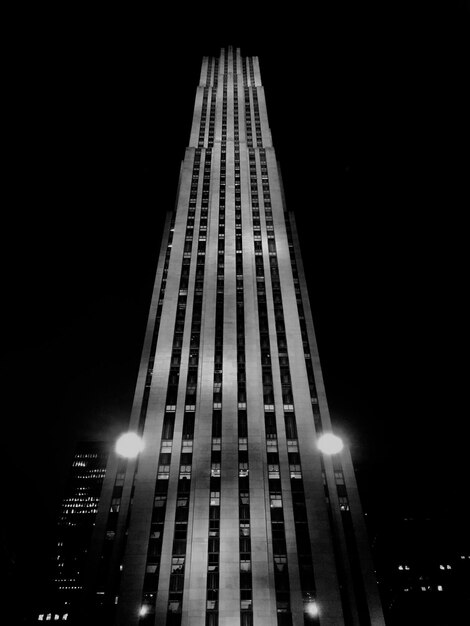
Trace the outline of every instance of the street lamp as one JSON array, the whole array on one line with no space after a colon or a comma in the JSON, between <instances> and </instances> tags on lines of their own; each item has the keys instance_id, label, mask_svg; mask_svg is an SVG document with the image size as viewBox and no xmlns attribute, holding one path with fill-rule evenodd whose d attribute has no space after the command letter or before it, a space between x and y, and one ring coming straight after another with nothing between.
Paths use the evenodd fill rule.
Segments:
<instances>
[{"instance_id":1,"label":"street lamp","mask_svg":"<svg viewBox=\"0 0 470 626\"><path fill-rule=\"evenodd\" d=\"M306 612L309 617L316 617L319 615L319 611L317 603L313 600L312 600L307 603L306 608Z\"/></svg>"},{"instance_id":2,"label":"street lamp","mask_svg":"<svg viewBox=\"0 0 470 626\"><path fill-rule=\"evenodd\" d=\"M331 433L326 433L320 436L317 442L317 445L321 452L325 454L330 455L338 453L343 449L343 442L341 438L337 436L330 432Z\"/></svg>"},{"instance_id":3,"label":"street lamp","mask_svg":"<svg viewBox=\"0 0 470 626\"><path fill-rule=\"evenodd\" d=\"M132 459L137 457L139 453L143 450L144 446L142 438L133 432L128 432L121 435L118 439L116 443L115 449L117 454L126 458Z\"/></svg>"}]
</instances>

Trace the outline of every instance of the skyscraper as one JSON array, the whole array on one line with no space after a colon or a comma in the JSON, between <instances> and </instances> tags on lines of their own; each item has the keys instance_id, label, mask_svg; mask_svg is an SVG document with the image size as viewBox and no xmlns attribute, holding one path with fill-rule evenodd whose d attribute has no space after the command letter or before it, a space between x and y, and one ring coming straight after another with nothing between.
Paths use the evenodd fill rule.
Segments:
<instances>
[{"instance_id":1,"label":"skyscraper","mask_svg":"<svg viewBox=\"0 0 470 626\"><path fill-rule=\"evenodd\" d=\"M209 626L292 625L384 624L354 473L348 451L324 458L316 445L320 434L332 431L293 214L285 206L280 171L272 141L258 59L242 57L239 49L221 49L220 56L203 58L189 142L182 164L175 209L167 215L129 428L140 433L146 446L136 460L111 459L102 493L94 538L90 585L100 623Z\"/></svg>"}]
</instances>

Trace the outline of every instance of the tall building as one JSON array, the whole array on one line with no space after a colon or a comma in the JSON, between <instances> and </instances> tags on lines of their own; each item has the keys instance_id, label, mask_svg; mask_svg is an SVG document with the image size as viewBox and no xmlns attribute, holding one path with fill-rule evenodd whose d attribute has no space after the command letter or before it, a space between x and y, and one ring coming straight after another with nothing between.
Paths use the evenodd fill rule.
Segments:
<instances>
[{"instance_id":1,"label":"tall building","mask_svg":"<svg viewBox=\"0 0 470 626\"><path fill-rule=\"evenodd\" d=\"M141 434L146 446L135 461L112 457L104 486L96 524L90 581L95 609L90 609L100 624L188 626L259 626L373 624L384 623L350 455L346 449L336 456L322 456L316 444L320 434L332 431L294 218L285 206L280 171L273 146L258 58L243 58L238 49L222 49L219 57L203 58L189 142L181 167L176 207L167 215L129 429Z\"/></svg>"}]
</instances>

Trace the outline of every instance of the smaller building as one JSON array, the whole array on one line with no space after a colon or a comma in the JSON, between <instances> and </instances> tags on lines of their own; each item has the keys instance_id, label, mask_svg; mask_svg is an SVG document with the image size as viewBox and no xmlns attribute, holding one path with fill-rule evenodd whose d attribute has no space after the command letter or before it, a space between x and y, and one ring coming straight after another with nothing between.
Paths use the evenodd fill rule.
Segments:
<instances>
[{"instance_id":1,"label":"smaller building","mask_svg":"<svg viewBox=\"0 0 470 626\"><path fill-rule=\"evenodd\" d=\"M54 622L72 624L80 624L80 614L85 590L84 574L94 525L109 453L109 445L102 442L80 442L77 446L60 505L57 527L55 550L51 557L46 596L42 605L37 607L30 623Z\"/></svg>"},{"instance_id":2,"label":"smaller building","mask_svg":"<svg viewBox=\"0 0 470 626\"><path fill-rule=\"evenodd\" d=\"M425 624L429 626L440 626L465 623L468 618L468 590L470 586L470 542L462 522L459 526L457 515L438 513L402 513L376 523L373 546L374 558L377 569L377 575L387 626Z\"/></svg>"}]
</instances>

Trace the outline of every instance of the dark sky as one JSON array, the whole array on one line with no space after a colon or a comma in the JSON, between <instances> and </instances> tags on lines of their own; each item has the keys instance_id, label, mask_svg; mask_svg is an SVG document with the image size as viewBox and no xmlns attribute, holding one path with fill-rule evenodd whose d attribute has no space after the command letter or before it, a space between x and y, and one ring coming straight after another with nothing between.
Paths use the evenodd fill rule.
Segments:
<instances>
[{"instance_id":1,"label":"dark sky","mask_svg":"<svg viewBox=\"0 0 470 626\"><path fill-rule=\"evenodd\" d=\"M179 167L188 138L201 59L229 43L259 57L274 142L282 170L288 206L296 214L330 408L336 428L348 439L368 507L454 508L468 488L468 473L464 465L467 429L465 311L467 284L468 143L466 83L468 79L468 10L462 1L442 11L342 3L306 15L271 15L266 25L251 9L238 18L221 15L218 25L206 19L203 6L180 25L177 16L156 14L45 12L11 15L5 76L7 113L3 119L6 155L3 215L4 369L4 464L9 505L5 525L6 540L21 560L38 543L29 533L33 520L38 534L47 535L76 440L113 437L127 425L157 261L164 214L174 205Z\"/></svg>"}]
</instances>

